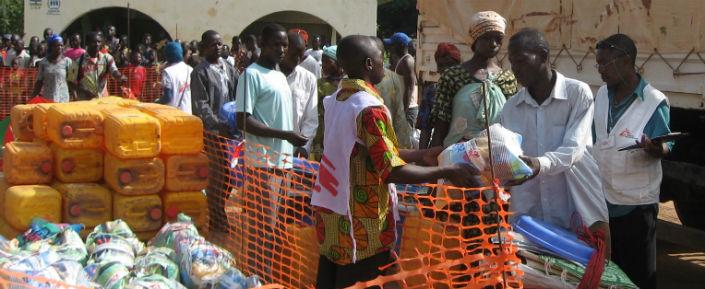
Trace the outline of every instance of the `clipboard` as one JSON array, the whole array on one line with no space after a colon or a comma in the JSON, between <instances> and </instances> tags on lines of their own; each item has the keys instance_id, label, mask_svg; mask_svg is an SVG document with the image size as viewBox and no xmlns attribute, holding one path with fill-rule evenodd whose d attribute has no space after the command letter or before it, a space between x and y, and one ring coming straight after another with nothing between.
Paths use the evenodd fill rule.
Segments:
<instances>
[{"instance_id":1,"label":"clipboard","mask_svg":"<svg viewBox=\"0 0 705 289\"><path fill-rule=\"evenodd\" d=\"M653 138L652 141L661 142L673 141L676 140L684 138L689 136L689 133L677 132L673 132L668 134ZM618 151L624 151L628 150L641 149L641 147L639 144L635 144L622 148L618 149Z\"/></svg>"}]
</instances>

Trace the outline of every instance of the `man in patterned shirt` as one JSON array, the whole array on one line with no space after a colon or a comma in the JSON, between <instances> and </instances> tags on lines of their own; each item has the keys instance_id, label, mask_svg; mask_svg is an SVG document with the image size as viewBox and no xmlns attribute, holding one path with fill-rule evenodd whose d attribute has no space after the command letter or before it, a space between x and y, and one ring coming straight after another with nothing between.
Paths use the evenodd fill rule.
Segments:
<instances>
[{"instance_id":1,"label":"man in patterned shirt","mask_svg":"<svg viewBox=\"0 0 705 289\"><path fill-rule=\"evenodd\" d=\"M393 261L391 254L396 238L396 220L394 214L396 199L393 183L420 183L446 177L456 184L467 187L477 184L475 176L480 172L466 163L445 167L420 167L405 162L422 162L432 164L441 150L437 148L419 151L399 150L390 117L374 84L379 83L384 76L382 44L377 38L358 35L343 38L338 46L337 57L350 78L341 80L339 92L324 99L325 117L324 149L319 176L313 193L312 202L316 212L316 228L318 240L321 244L317 288L346 288L360 281L369 281L385 273L378 268Z\"/></svg>"},{"instance_id":2,"label":"man in patterned shirt","mask_svg":"<svg viewBox=\"0 0 705 289\"><path fill-rule=\"evenodd\" d=\"M123 84L127 82L127 78L119 72L111 54L100 52L102 37L98 32L89 32L86 37L87 51L74 62L69 72L67 79L76 86L77 95L73 98L79 100L89 100L95 98L99 98L107 95L107 81L109 73L114 78L119 80Z\"/></svg>"}]
</instances>

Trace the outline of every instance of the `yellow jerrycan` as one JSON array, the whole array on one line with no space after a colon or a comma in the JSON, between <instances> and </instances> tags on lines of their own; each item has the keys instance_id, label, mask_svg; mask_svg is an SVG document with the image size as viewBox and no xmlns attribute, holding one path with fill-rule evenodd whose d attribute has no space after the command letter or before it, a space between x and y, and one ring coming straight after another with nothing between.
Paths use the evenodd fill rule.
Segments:
<instances>
[{"instance_id":1,"label":"yellow jerrycan","mask_svg":"<svg viewBox=\"0 0 705 289\"><path fill-rule=\"evenodd\" d=\"M105 147L107 151L120 158L126 159L131 158L143 158L154 157L158 155L160 151L160 126L158 121L152 117L137 110L133 109L124 109L120 110L110 110L104 113L105 115L104 125L105 131Z\"/></svg>"},{"instance_id":2,"label":"yellow jerrycan","mask_svg":"<svg viewBox=\"0 0 705 289\"><path fill-rule=\"evenodd\" d=\"M24 104L20 105L15 105L11 110L11 124L14 136L16 140L29 142L33 141L34 137L33 128L33 115L32 113L34 105L32 104Z\"/></svg>"},{"instance_id":3,"label":"yellow jerrycan","mask_svg":"<svg viewBox=\"0 0 705 289\"><path fill-rule=\"evenodd\" d=\"M50 222L57 223L61 222L61 194L52 187L41 185L22 185L10 187L5 193L4 206L3 210L5 221L14 229L22 231L27 230L33 218L40 217Z\"/></svg>"},{"instance_id":4,"label":"yellow jerrycan","mask_svg":"<svg viewBox=\"0 0 705 289\"><path fill-rule=\"evenodd\" d=\"M61 105L57 103L41 103L33 106L32 115L32 122L34 137L41 140L47 141L49 140L47 132L47 120L48 112L51 107L55 105Z\"/></svg>"},{"instance_id":5,"label":"yellow jerrycan","mask_svg":"<svg viewBox=\"0 0 705 289\"><path fill-rule=\"evenodd\" d=\"M116 105L124 107L126 107L137 104L140 102L137 100L125 98L118 96L103 96L105 97L97 98L90 101L94 103L100 105L106 104L111 105Z\"/></svg>"},{"instance_id":6,"label":"yellow jerrycan","mask_svg":"<svg viewBox=\"0 0 705 289\"><path fill-rule=\"evenodd\" d=\"M175 221L179 213L183 213L191 217L193 222L199 230L207 225L208 215L208 205L206 195L201 191L196 191L192 192L173 192L163 193L162 197L164 212L164 222L171 222Z\"/></svg>"},{"instance_id":7,"label":"yellow jerrycan","mask_svg":"<svg viewBox=\"0 0 705 289\"><path fill-rule=\"evenodd\" d=\"M103 115L96 109L94 105L88 102L81 102L62 105L54 105L49 109L47 117L47 133L48 137L51 141L64 148L87 148L100 149L103 145Z\"/></svg>"},{"instance_id":8,"label":"yellow jerrycan","mask_svg":"<svg viewBox=\"0 0 705 289\"><path fill-rule=\"evenodd\" d=\"M5 175L5 179L9 184L18 185L48 184L51 181L53 173L53 162L50 148L44 144L33 142L19 142L15 141L7 144L3 154L3 170Z\"/></svg>"},{"instance_id":9,"label":"yellow jerrycan","mask_svg":"<svg viewBox=\"0 0 705 289\"><path fill-rule=\"evenodd\" d=\"M84 224L88 230L98 225L112 220L112 196L110 190L100 184L92 183L64 183L56 182L51 186L62 194L62 222L67 223L77 223Z\"/></svg>"},{"instance_id":10,"label":"yellow jerrycan","mask_svg":"<svg viewBox=\"0 0 705 289\"><path fill-rule=\"evenodd\" d=\"M201 119L193 115L181 111L173 107L159 104L147 103L141 103L134 106L143 112L157 119L161 126L161 142L162 144L161 153L166 154L195 154L200 153L203 149L203 125Z\"/></svg>"},{"instance_id":11,"label":"yellow jerrycan","mask_svg":"<svg viewBox=\"0 0 705 289\"><path fill-rule=\"evenodd\" d=\"M158 230L162 224L162 203L161 198L157 195L128 196L117 194L113 194L113 215L114 219L121 219L127 223L135 232L142 232Z\"/></svg>"},{"instance_id":12,"label":"yellow jerrycan","mask_svg":"<svg viewBox=\"0 0 705 289\"><path fill-rule=\"evenodd\" d=\"M66 149L52 143L51 147L55 166L54 175L59 181L67 183L78 183L99 182L103 177L103 169L104 155L102 150L96 149Z\"/></svg>"},{"instance_id":13,"label":"yellow jerrycan","mask_svg":"<svg viewBox=\"0 0 705 289\"><path fill-rule=\"evenodd\" d=\"M126 195L140 195L155 194L160 192L164 186L164 165L162 160L158 158L138 159L120 159L106 152L104 164L104 179L107 185L113 190L118 193Z\"/></svg>"},{"instance_id":14,"label":"yellow jerrycan","mask_svg":"<svg viewBox=\"0 0 705 289\"><path fill-rule=\"evenodd\" d=\"M205 189L208 183L208 159L206 155L202 154L194 154L192 155L162 155L165 164L166 170L165 190L170 192L183 191L199 191Z\"/></svg>"}]
</instances>

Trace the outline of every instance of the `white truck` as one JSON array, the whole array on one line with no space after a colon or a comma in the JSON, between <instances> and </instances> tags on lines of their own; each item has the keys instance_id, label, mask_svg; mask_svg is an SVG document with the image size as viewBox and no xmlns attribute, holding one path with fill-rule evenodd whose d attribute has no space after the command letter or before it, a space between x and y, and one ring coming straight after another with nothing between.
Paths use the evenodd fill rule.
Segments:
<instances>
[{"instance_id":1,"label":"white truck","mask_svg":"<svg viewBox=\"0 0 705 289\"><path fill-rule=\"evenodd\" d=\"M507 35L503 49L498 56L504 68L509 68L506 52L506 42L513 33L525 27L535 28L544 33L551 46L551 62L555 68L567 76L581 80L589 84L595 92L603 83L595 67L594 47L597 41L615 33L625 33L635 40L639 51L636 65L641 74L653 85L667 95L671 106L671 127L673 131L690 132L690 137L677 142L672 155L663 161L664 174L661 196L662 201L673 200L679 217L684 225L705 230L705 120L705 1L679 0L441 0L418 0L419 13L416 68L421 82L435 81L439 78L433 56L438 42L450 42L456 44L461 51L464 60L470 59L472 53L469 44L468 33L470 16L479 11L493 10L504 16L508 22Z\"/></svg>"}]
</instances>

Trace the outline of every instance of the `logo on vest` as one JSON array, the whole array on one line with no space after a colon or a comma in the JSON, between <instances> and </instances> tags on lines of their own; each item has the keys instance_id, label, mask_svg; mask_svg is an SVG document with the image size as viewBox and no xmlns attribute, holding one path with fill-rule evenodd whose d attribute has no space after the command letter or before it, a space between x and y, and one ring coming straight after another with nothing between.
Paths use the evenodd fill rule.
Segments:
<instances>
[{"instance_id":1,"label":"logo on vest","mask_svg":"<svg viewBox=\"0 0 705 289\"><path fill-rule=\"evenodd\" d=\"M330 160L324 155L321 160L321 164L319 172L319 185L315 186L314 190L319 193L321 192L321 186L323 186L331 195L336 196L339 194L337 189L339 182L334 176L331 172L331 169L334 173L337 170Z\"/></svg>"},{"instance_id":2,"label":"logo on vest","mask_svg":"<svg viewBox=\"0 0 705 289\"><path fill-rule=\"evenodd\" d=\"M635 137L631 131L627 128L624 129L624 130L619 133L619 136L627 138L631 138L634 139Z\"/></svg>"}]
</instances>

